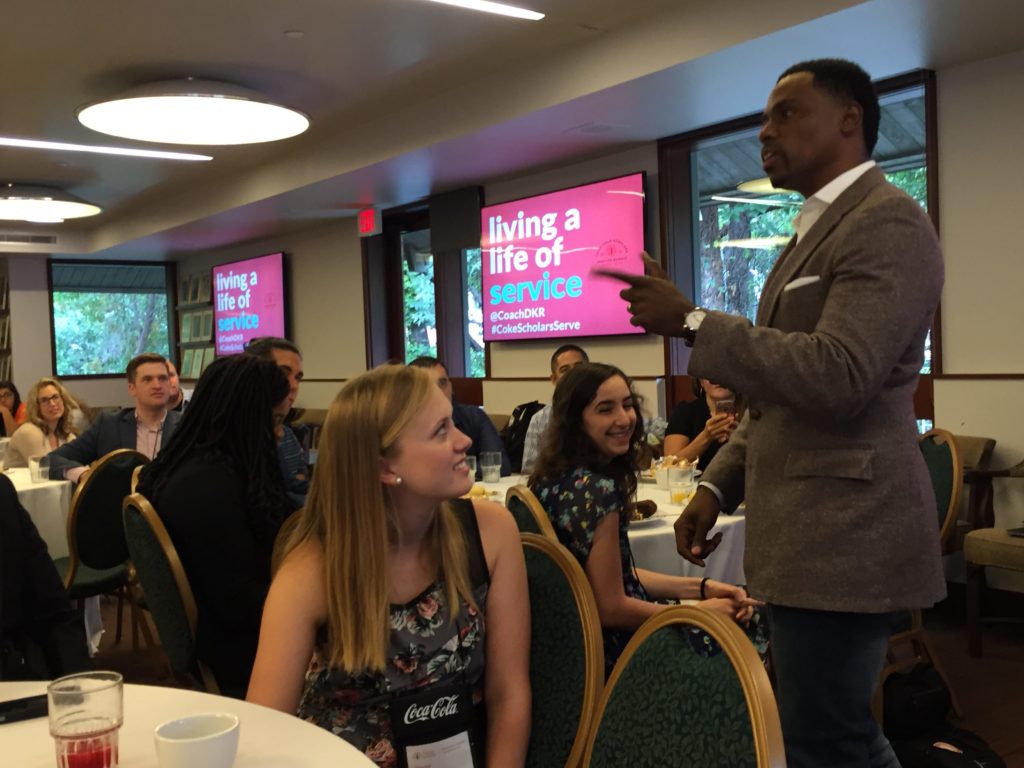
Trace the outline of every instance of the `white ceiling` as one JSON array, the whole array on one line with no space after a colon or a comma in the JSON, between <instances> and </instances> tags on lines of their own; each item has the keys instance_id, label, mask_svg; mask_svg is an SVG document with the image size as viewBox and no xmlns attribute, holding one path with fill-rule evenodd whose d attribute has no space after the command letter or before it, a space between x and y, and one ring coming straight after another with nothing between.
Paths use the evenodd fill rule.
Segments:
<instances>
[{"instance_id":1,"label":"white ceiling","mask_svg":"<svg viewBox=\"0 0 1024 768\"><path fill-rule=\"evenodd\" d=\"M920 67L939 69L1024 48L1024 4L1005 0L789 0L772 4L748 0L520 0L520 4L549 15L538 23L474 13L420 0L112 0L3 0L4 46L0 47L0 135L59 141L142 146L89 131L74 118L75 108L146 81L188 76L236 82L309 114L313 128L305 135L274 144L210 149L214 161L202 164L0 148L0 181L55 185L106 208L99 217L58 226L2 224L0 233L54 234L57 245L27 246L0 242L0 252L82 253L117 258L151 258L269 235L326 219L345 217L368 205L391 206L461 186L486 182L663 137L758 110L780 70L802 58L840 55L860 61L877 79ZM283 35L291 29L305 33L299 40Z\"/></svg>"}]
</instances>

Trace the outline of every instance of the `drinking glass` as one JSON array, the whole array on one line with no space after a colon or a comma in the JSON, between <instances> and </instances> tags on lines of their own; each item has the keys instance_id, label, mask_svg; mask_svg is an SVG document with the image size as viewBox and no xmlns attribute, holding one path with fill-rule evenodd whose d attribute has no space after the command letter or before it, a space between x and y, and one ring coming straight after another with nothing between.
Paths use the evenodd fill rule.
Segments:
<instances>
[{"instance_id":1,"label":"drinking glass","mask_svg":"<svg viewBox=\"0 0 1024 768\"><path fill-rule=\"evenodd\" d=\"M50 732L56 743L57 768L118 768L118 733L123 721L123 679L120 673L109 671L96 671L69 675L55 680L47 686Z\"/></svg>"},{"instance_id":2,"label":"drinking glass","mask_svg":"<svg viewBox=\"0 0 1024 768\"><path fill-rule=\"evenodd\" d=\"M476 456L467 455L465 459L465 463L469 469L469 476L473 479L475 479L477 475L477 460Z\"/></svg>"},{"instance_id":3,"label":"drinking glass","mask_svg":"<svg viewBox=\"0 0 1024 768\"><path fill-rule=\"evenodd\" d=\"M50 459L48 455L36 455L29 457L28 462L30 473L30 477L33 483L40 483L48 481L49 477L49 471Z\"/></svg>"},{"instance_id":4,"label":"drinking glass","mask_svg":"<svg viewBox=\"0 0 1024 768\"><path fill-rule=\"evenodd\" d=\"M481 452L479 455L479 462L481 470L482 481L486 483L495 483L500 482L501 460L501 456L500 452Z\"/></svg>"}]
</instances>

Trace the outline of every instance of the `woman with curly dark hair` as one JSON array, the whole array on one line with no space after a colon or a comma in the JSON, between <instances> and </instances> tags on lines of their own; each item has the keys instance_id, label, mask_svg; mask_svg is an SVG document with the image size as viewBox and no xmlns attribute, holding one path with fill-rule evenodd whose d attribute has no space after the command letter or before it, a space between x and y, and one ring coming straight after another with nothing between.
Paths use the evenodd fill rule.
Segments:
<instances>
[{"instance_id":1,"label":"woman with curly dark hair","mask_svg":"<svg viewBox=\"0 0 1024 768\"><path fill-rule=\"evenodd\" d=\"M223 694L244 697L255 656L263 605L269 588L271 555L276 533L290 510L277 460L274 423L288 411L288 380L276 364L246 354L215 361L202 375L172 440L141 473L138 491L152 501L169 532L195 594L198 609L197 654L210 667Z\"/></svg>"},{"instance_id":2,"label":"woman with curly dark hair","mask_svg":"<svg viewBox=\"0 0 1024 768\"><path fill-rule=\"evenodd\" d=\"M529 484L550 518L560 542L572 552L582 566L593 589L604 636L606 672L610 671L634 631L649 617L665 607L654 601L700 600L699 605L722 613L742 623L750 621L756 604L742 588L708 579L667 575L634 567L628 536L628 517L636 492L639 453L645 435L639 409L639 398L625 374L613 365L586 363L575 366L559 381L554 394L551 419Z\"/></svg>"}]
</instances>

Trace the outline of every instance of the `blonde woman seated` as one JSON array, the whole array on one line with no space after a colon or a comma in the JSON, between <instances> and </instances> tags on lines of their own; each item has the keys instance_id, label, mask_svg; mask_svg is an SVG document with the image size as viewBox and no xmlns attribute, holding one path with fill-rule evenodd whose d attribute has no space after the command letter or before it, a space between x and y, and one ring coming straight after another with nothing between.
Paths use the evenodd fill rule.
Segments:
<instances>
[{"instance_id":1,"label":"blonde woman seated","mask_svg":"<svg viewBox=\"0 0 1024 768\"><path fill-rule=\"evenodd\" d=\"M392 766L409 748L452 738L461 766L523 766L530 724L528 592L518 530L506 509L490 501L458 499L472 488L472 479L464 460L471 441L452 425L452 405L423 369L385 365L349 382L332 403L321 433L317 466L306 503L283 547L264 610L258 651L247 700L295 714L346 739L380 766Z\"/></svg>"},{"instance_id":2,"label":"blonde woman seated","mask_svg":"<svg viewBox=\"0 0 1024 768\"><path fill-rule=\"evenodd\" d=\"M666 456L672 455L692 463L697 461L697 468L701 470L708 466L722 445L726 443L738 424L738 415L742 413L741 400L732 390L706 379L693 378L694 401L678 403L671 415L664 439L664 452Z\"/></svg>"},{"instance_id":3,"label":"blonde woman seated","mask_svg":"<svg viewBox=\"0 0 1024 768\"><path fill-rule=\"evenodd\" d=\"M29 457L47 454L73 439L78 433L71 420L72 411L77 410L78 405L65 387L54 378L43 378L33 385L28 394L25 422L16 430L10 441L4 460L5 467L27 467Z\"/></svg>"}]
</instances>

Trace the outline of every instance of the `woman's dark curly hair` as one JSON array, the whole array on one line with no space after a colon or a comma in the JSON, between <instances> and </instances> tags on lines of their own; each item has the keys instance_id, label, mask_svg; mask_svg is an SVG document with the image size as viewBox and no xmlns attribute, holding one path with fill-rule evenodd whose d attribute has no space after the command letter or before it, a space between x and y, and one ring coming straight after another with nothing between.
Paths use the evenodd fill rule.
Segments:
<instances>
[{"instance_id":1,"label":"woman's dark curly hair","mask_svg":"<svg viewBox=\"0 0 1024 768\"><path fill-rule=\"evenodd\" d=\"M540 479L560 477L572 469L581 466L612 478L628 499L633 498L636 488L639 456L644 437L644 427L641 412L642 399L635 391L631 381L618 367L600 363L582 363L572 368L557 384L553 398L551 417L543 437L539 455L529 482L531 486ZM596 396L598 390L603 383L615 376L622 377L631 394L637 419L627 452L609 462L602 456L584 429L583 412Z\"/></svg>"},{"instance_id":2,"label":"woman's dark curly hair","mask_svg":"<svg viewBox=\"0 0 1024 768\"><path fill-rule=\"evenodd\" d=\"M278 461L272 409L289 394L288 379L275 363L250 355L238 355L213 361L198 381L193 396L168 444L141 473L138 491L157 504L162 491L182 465L191 460L212 461L227 460L245 484L247 515L250 527L257 540L269 550L280 524L291 510L285 492L282 474Z\"/></svg>"},{"instance_id":3,"label":"woman's dark curly hair","mask_svg":"<svg viewBox=\"0 0 1024 768\"><path fill-rule=\"evenodd\" d=\"M21 405L22 401L18 390L13 381L9 380L0 380L0 389L7 389L13 394L14 398L13 406L10 410L11 416L15 417L17 412ZM6 436L6 428L4 422L0 419L0 436Z\"/></svg>"}]
</instances>

